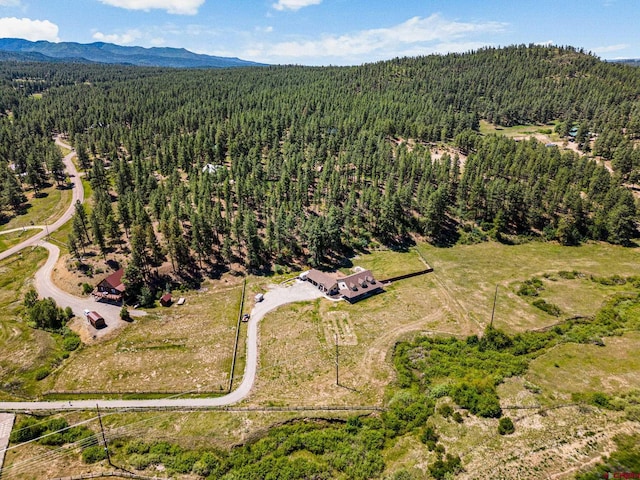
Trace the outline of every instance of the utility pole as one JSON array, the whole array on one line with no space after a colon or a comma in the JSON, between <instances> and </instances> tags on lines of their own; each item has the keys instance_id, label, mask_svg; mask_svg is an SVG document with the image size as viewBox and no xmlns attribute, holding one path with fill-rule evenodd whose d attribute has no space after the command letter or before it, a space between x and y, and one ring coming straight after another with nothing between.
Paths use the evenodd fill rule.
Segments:
<instances>
[{"instance_id":1,"label":"utility pole","mask_svg":"<svg viewBox=\"0 0 640 480\"><path fill-rule=\"evenodd\" d=\"M335 333L335 356L336 376L336 385L339 386L339 350L338 339L338 335L339 334Z\"/></svg>"},{"instance_id":2,"label":"utility pole","mask_svg":"<svg viewBox=\"0 0 640 480\"><path fill-rule=\"evenodd\" d=\"M104 445L104 449L107 457L108 463L111 467L116 468L117 468L111 461L110 455L106 438L100 413L99 406L100 405L96 404L97 413L98 415L99 423L101 430L102 437Z\"/></svg>"},{"instance_id":3,"label":"utility pole","mask_svg":"<svg viewBox=\"0 0 640 480\"><path fill-rule=\"evenodd\" d=\"M494 318L496 304L498 289L498 285L497 283L495 291L494 298L492 313L491 317L490 326L491 327L493 326L493 322Z\"/></svg>"}]
</instances>

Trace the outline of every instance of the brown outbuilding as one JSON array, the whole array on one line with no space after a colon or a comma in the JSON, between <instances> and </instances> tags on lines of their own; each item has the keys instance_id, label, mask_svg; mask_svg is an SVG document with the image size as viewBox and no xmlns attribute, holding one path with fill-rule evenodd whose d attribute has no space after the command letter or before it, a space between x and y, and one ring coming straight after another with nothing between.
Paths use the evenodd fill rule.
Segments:
<instances>
[{"instance_id":1,"label":"brown outbuilding","mask_svg":"<svg viewBox=\"0 0 640 480\"><path fill-rule=\"evenodd\" d=\"M162 306L167 307L171 305L172 303L172 295L169 293L165 293L160 299L160 303Z\"/></svg>"},{"instance_id":2,"label":"brown outbuilding","mask_svg":"<svg viewBox=\"0 0 640 480\"><path fill-rule=\"evenodd\" d=\"M104 319L98 312L94 311L89 311L86 316L91 325L95 328L98 329L106 327L106 323Z\"/></svg>"}]
</instances>

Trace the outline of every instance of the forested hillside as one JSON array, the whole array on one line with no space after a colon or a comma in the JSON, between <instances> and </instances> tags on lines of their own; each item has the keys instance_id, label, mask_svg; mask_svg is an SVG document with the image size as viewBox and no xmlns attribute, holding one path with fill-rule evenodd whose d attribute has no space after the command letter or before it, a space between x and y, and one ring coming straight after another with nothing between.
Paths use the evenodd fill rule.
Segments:
<instances>
[{"instance_id":1,"label":"forested hillside","mask_svg":"<svg viewBox=\"0 0 640 480\"><path fill-rule=\"evenodd\" d=\"M606 62L572 48L519 46L460 54L398 59L355 67L276 67L213 71L181 71L84 65L1 63L0 179L3 184L2 206L5 216L20 208L19 187L38 189L58 163L54 153L45 146L56 131L66 133L77 149L80 163L87 170L94 193L94 206L85 222L77 221L69 242L72 252L92 243L104 253L131 246L128 281L139 286L155 267L168 260L177 274L240 262L253 271L296 262L323 263L351 249L365 248L373 243L398 244L418 235L439 243L480 240L489 236L507 241L526 235L574 245L590 238L625 244L636 236L637 206L629 186L640 179L640 69ZM576 143L587 156L538 143L478 133L480 119L500 125L557 123L548 127L565 136L577 126ZM435 156L431 152L434 142L445 142L450 153Z\"/></svg>"}]
</instances>

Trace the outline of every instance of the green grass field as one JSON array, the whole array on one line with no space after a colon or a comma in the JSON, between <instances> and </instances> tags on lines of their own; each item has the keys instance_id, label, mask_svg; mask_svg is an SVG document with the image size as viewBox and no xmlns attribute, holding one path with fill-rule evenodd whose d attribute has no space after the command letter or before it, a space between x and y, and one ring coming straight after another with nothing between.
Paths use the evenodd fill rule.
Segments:
<instances>
[{"instance_id":1,"label":"green grass field","mask_svg":"<svg viewBox=\"0 0 640 480\"><path fill-rule=\"evenodd\" d=\"M482 135L495 134L506 136L511 138L516 137L529 136L539 134L546 135L551 141L559 141L560 139L559 135L553 131L555 127L555 124L543 125L520 125L509 127L501 127L490 123L484 120L481 120L479 130Z\"/></svg>"},{"instance_id":2,"label":"green grass field","mask_svg":"<svg viewBox=\"0 0 640 480\"><path fill-rule=\"evenodd\" d=\"M563 344L551 350L535 360L525 378L532 383L541 387L549 394L553 394L555 398L570 401L572 393L591 393L595 392L616 393L631 391L640 387L640 357L637 350L640 345L640 332L631 332L619 337L604 338L605 346L573 344Z\"/></svg>"},{"instance_id":3,"label":"green grass field","mask_svg":"<svg viewBox=\"0 0 640 480\"><path fill-rule=\"evenodd\" d=\"M399 276L423 270L426 268L425 264L421 261L419 255L413 248L406 252L383 250L364 255L360 255L352 259L353 265L371 270L375 277L382 280ZM343 273L348 274L353 273L351 269L342 269Z\"/></svg>"}]
</instances>

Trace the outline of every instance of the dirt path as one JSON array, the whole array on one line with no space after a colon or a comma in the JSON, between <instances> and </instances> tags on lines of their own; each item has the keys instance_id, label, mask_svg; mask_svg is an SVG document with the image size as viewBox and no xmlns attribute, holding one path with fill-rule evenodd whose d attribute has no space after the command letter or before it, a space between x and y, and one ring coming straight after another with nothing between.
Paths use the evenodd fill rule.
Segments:
<instances>
[{"instance_id":1,"label":"dirt path","mask_svg":"<svg viewBox=\"0 0 640 480\"><path fill-rule=\"evenodd\" d=\"M371 372L377 369L385 372L385 379L374 380L379 376L374 375L370 375L370 383L376 383L380 385L385 385L393 378L394 370L391 362L387 361L395 342L408 334L418 332L430 335L453 335L456 333L437 330L430 330L424 329L428 324L442 319L445 315L442 310L437 310L426 316L413 322L398 326L386 332L375 339L367 350L362 363L362 371Z\"/></svg>"}]
</instances>

